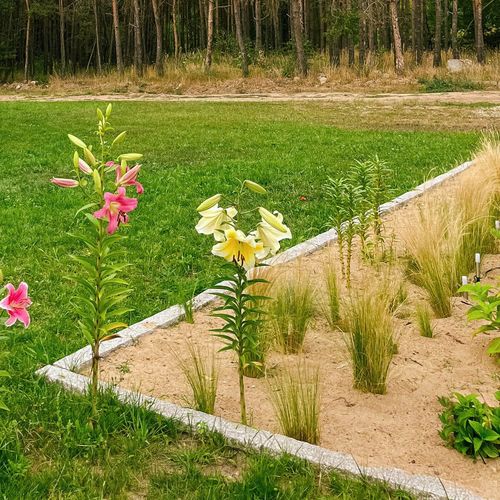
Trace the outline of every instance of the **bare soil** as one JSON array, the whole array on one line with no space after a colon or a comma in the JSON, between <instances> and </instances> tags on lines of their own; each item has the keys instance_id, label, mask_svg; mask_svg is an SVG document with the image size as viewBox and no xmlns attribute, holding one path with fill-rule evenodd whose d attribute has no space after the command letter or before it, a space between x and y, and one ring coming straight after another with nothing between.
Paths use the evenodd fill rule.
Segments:
<instances>
[{"instance_id":1,"label":"bare soil","mask_svg":"<svg viewBox=\"0 0 500 500\"><path fill-rule=\"evenodd\" d=\"M285 355L275 349L270 353L267 364L267 376L271 377L286 365L293 365L302 360L320 368L321 386L321 446L338 451L352 453L359 463L369 466L393 466L415 473L437 476L468 488L488 498L500 498L500 461L476 462L445 446L438 434L440 406L437 397L450 395L455 391L478 394L491 404L495 404L494 393L500 386L500 371L491 358L484 353L490 337L483 335L472 337L476 325L468 323L465 316L468 306L462 298L455 298L452 317L433 320L435 338L425 338L419 335L414 316L415 305L426 299L423 291L407 282L408 299L401 307L394 321L398 337L398 351L394 356L390 370L387 395L376 395L360 392L352 388L352 371L342 332L331 330L321 313L321 302L325 296L324 267L327 262L338 259L336 246L332 245L296 262L281 267L279 271L284 277L296 272L315 287L318 300L318 313L306 336L303 352L297 355ZM116 351L102 361L101 377L125 387L183 405L188 405L189 390L179 365L179 359L188 360L188 343L200 346L203 353L215 353L220 369L220 375L216 414L233 421L239 420L237 369L233 354L217 352L221 345L219 340L210 334L210 330L220 324L210 314L210 310L195 312L195 324L182 323L141 338L136 345ZM385 217L386 234L394 234L395 251L400 254L403 248L397 236L405 225L411 227L425 198L430 202L453 196L458 183L474 173L473 168ZM247 404L254 427L280 432L269 395L269 381L246 378ZM387 276L387 270L377 270L363 262L357 248L353 268L353 289L365 286L368 280L380 280ZM490 255L484 260L483 271L500 266L500 255ZM495 282L499 272L491 271L484 280ZM391 276L401 275L397 262Z\"/></svg>"}]
</instances>

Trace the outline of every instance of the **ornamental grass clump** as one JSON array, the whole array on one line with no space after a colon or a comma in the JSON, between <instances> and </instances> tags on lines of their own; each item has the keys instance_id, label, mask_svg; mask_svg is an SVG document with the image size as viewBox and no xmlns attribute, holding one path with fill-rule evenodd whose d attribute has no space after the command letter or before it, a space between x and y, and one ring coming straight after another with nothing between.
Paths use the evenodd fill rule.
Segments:
<instances>
[{"instance_id":1,"label":"ornamental grass clump","mask_svg":"<svg viewBox=\"0 0 500 500\"><path fill-rule=\"evenodd\" d=\"M406 227L402 234L406 250L406 274L411 281L426 290L429 303L437 317L441 318L450 317L452 309L451 299L457 288L456 278L457 274L457 252L460 242L461 229L459 220L450 215L451 208L443 205L434 206L428 203L420 210L418 221L410 226Z\"/></svg>"},{"instance_id":2,"label":"ornamental grass clump","mask_svg":"<svg viewBox=\"0 0 500 500\"><path fill-rule=\"evenodd\" d=\"M417 305L416 310L416 319L419 332L421 336L429 338L433 338L434 336L431 317L431 310L426 303Z\"/></svg>"},{"instance_id":3,"label":"ornamental grass clump","mask_svg":"<svg viewBox=\"0 0 500 500\"><path fill-rule=\"evenodd\" d=\"M351 359L355 389L382 395L386 392L386 384L391 361L395 350L395 340L394 329L388 303L379 292L366 288L351 296L346 302L344 310L343 326L345 333L348 351Z\"/></svg>"},{"instance_id":4,"label":"ornamental grass clump","mask_svg":"<svg viewBox=\"0 0 500 500\"><path fill-rule=\"evenodd\" d=\"M274 299L270 308L271 318L275 338L277 342L286 354L296 353L301 351L305 337L315 312L314 299L314 293L310 282L299 275L284 280L278 284Z\"/></svg>"},{"instance_id":5,"label":"ornamental grass clump","mask_svg":"<svg viewBox=\"0 0 500 500\"><path fill-rule=\"evenodd\" d=\"M72 178L52 178L51 183L63 188L83 190L88 202L75 213L87 224L81 232L72 235L83 244L82 252L71 257L81 270L77 275L69 277L78 287L74 302L75 309L78 316L77 324L83 336L91 347L92 357L90 392L92 407L92 423L96 422L98 410L97 406L100 348L102 342L114 338L115 332L128 326L120 319L132 310L123 304L132 291L128 285L126 271L129 265L125 258L123 228L129 223L130 213L137 208L138 198L129 195L129 190L138 195L143 193L143 187L137 180L142 165L134 163L142 158L142 154L134 153L116 154L116 148L126 139L126 131L113 136L114 129L109 122L112 110L111 103L104 112L97 108L98 125L96 133L99 145L95 148L69 133L68 137L74 148Z\"/></svg>"},{"instance_id":6,"label":"ornamental grass clump","mask_svg":"<svg viewBox=\"0 0 500 500\"><path fill-rule=\"evenodd\" d=\"M341 318L340 307L340 289L337 270L334 264L330 263L325 268L324 277L325 275L326 293L326 300L323 301L322 308L330 329L334 330L338 325Z\"/></svg>"},{"instance_id":7,"label":"ornamental grass clump","mask_svg":"<svg viewBox=\"0 0 500 500\"><path fill-rule=\"evenodd\" d=\"M291 238L291 232L283 222L283 216L278 212L272 213L263 207L243 207L244 195L251 192L263 195L267 193L263 187L253 181L245 180L241 184L235 196L227 198L218 193L200 204L197 209L201 217L195 228L201 234L214 236L215 242L212 248L212 254L225 260L221 282L214 286L215 294L223 301L222 305L214 309L213 315L222 320L223 326L213 331L226 345L220 350L231 350L235 352L238 360L238 371L241 423L247 423L244 377L246 367L259 365L258 356L258 338L257 333L263 321L262 316L265 312L257 306L268 297L252 294L252 287L266 281L258 277L249 277L248 272L258 266L267 257L279 252L281 240ZM256 223L250 219L251 215L259 213L261 219ZM228 201L228 208L218 206L220 201Z\"/></svg>"},{"instance_id":8,"label":"ornamental grass clump","mask_svg":"<svg viewBox=\"0 0 500 500\"><path fill-rule=\"evenodd\" d=\"M285 368L278 374L270 380L271 399L282 433L295 439L318 445L320 437L320 426L319 422L320 406L320 388L319 369L300 364L294 368Z\"/></svg>"},{"instance_id":9,"label":"ornamental grass clump","mask_svg":"<svg viewBox=\"0 0 500 500\"><path fill-rule=\"evenodd\" d=\"M192 398L189 402L195 410L211 414L214 413L218 384L218 369L213 352L208 358L205 353L202 353L199 347L195 347L191 344L188 345L189 355L189 359L185 361L180 361L180 366L187 382L191 390Z\"/></svg>"}]
</instances>

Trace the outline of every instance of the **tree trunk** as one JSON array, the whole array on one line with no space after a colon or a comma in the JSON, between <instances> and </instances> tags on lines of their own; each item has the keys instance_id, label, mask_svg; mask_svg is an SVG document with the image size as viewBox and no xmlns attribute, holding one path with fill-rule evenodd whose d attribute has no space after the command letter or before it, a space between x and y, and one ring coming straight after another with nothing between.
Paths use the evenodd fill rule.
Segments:
<instances>
[{"instance_id":1,"label":"tree trunk","mask_svg":"<svg viewBox=\"0 0 500 500\"><path fill-rule=\"evenodd\" d=\"M118 5L117 0L112 0L112 4L113 22L115 41L116 59L117 69L120 74L123 74L124 69L123 64L121 41L119 24L119 20Z\"/></svg>"},{"instance_id":2,"label":"tree trunk","mask_svg":"<svg viewBox=\"0 0 500 500\"><path fill-rule=\"evenodd\" d=\"M398 13L396 0L390 0L390 11L392 28L393 36L393 40L395 59L395 68L397 74L402 74L404 70L404 61L402 49L402 45L399 26Z\"/></svg>"},{"instance_id":3,"label":"tree trunk","mask_svg":"<svg viewBox=\"0 0 500 500\"><path fill-rule=\"evenodd\" d=\"M30 42L31 20L31 13L29 0L25 0L26 10L27 15L26 26L25 42L24 73L24 79L27 83L30 75L29 68L29 64Z\"/></svg>"},{"instance_id":4,"label":"tree trunk","mask_svg":"<svg viewBox=\"0 0 500 500\"><path fill-rule=\"evenodd\" d=\"M452 26L451 41L453 58L458 60L460 56L458 48L457 34L458 30L458 0L452 0L453 4L452 5Z\"/></svg>"},{"instance_id":5,"label":"tree trunk","mask_svg":"<svg viewBox=\"0 0 500 500\"><path fill-rule=\"evenodd\" d=\"M174 40L174 56L176 60L177 60L180 54L179 37L178 29L177 24L177 0L173 0L172 9L172 25Z\"/></svg>"},{"instance_id":6,"label":"tree trunk","mask_svg":"<svg viewBox=\"0 0 500 500\"><path fill-rule=\"evenodd\" d=\"M143 73L143 63L142 46L141 27L140 8L139 4L139 0L133 0L134 22L134 66L135 72L137 76L142 77Z\"/></svg>"},{"instance_id":7,"label":"tree trunk","mask_svg":"<svg viewBox=\"0 0 500 500\"><path fill-rule=\"evenodd\" d=\"M65 29L64 6L64 0L59 0L59 21L60 45L61 67L61 74L64 75L66 71L66 65L65 42Z\"/></svg>"},{"instance_id":8,"label":"tree trunk","mask_svg":"<svg viewBox=\"0 0 500 500\"><path fill-rule=\"evenodd\" d=\"M260 0L255 0L255 50L258 55L262 50L262 26L261 11L261 7Z\"/></svg>"},{"instance_id":9,"label":"tree trunk","mask_svg":"<svg viewBox=\"0 0 500 500\"><path fill-rule=\"evenodd\" d=\"M442 9L441 0L435 0L435 26L434 45L434 49L433 66L437 67L441 66L441 35L442 13Z\"/></svg>"},{"instance_id":10,"label":"tree trunk","mask_svg":"<svg viewBox=\"0 0 500 500\"><path fill-rule=\"evenodd\" d=\"M422 32L422 0L413 0L413 23L414 25L413 30L415 37L413 41L413 46L415 61L417 65L421 64L422 60L422 43L423 39Z\"/></svg>"},{"instance_id":11,"label":"tree trunk","mask_svg":"<svg viewBox=\"0 0 500 500\"><path fill-rule=\"evenodd\" d=\"M205 63L205 70L208 71L210 70L212 62L213 39L214 31L214 0L208 0L208 9L207 32L207 45Z\"/></svg>"},{"instance_id":12,"label":"tree trunk","mask_svg":"<svg viewBox=\"0 0 500 500\"><path fill-rule=\"evenodd\" d=\"M353 66L355 62L355 56L354 47L353 34L349 32L347 36L348 61L348 66ZM349 17L350 17L351 13L351 0L346 0L346 11Z\"/></svg>"},{"instance_id":13,"label":"tree trunk","mask_svg":"<svg viewBox=\"0 0 500 500\"><path fill-rule=\"evenodd\" d=\"M305 55L303 39L303 28L302 17L301 0L292 0L292 19L295 42L297 62L297 67L298 71L301 76L307 76L307 63Z\"/></svg>"},{"instance_id":14,"label":"tree trunk","mask_svg":"<svg viewBox=\"0 0 500 500\"><path fill-rule=\"evenodd\" d=\"M240 2L242 0L233 0L234 21L235 25L236 36L238 44L240 51L241 61L241 65L243 77L247 77L249 74L248 61L245 44L243 36L242 27L241 7Z\"/></svg>"},{"instance_id":15,"label":"tree trunk","mask_svg":"<svg viewBox=\"0 0 500 500\"><path fill-rule=\"evenodd\" d=\"M97 0L94 0L93 5L95 25L96 48L96 57L97 69L98 73L101 73L102 69L101 57L100 46L100 37L99 30L98 15Z\"/></svg>"},{"instance_id":16,"label":"tree trunk","mask_svg":"<svg viewBox=\"0 0 500 500\"><path fill-rule=\"evenodd\" d=\"M155 25L156 35L156 46L155 69L158 76L163 76L163 49L162 28L160 15L158 5L158 0L151 0L152 7Z\"/></svg>"},{"instance_id":17,"label":"tree trunk","mask_svg":"<svg viewBox=\"0 0 500 500\"><path fill-rule=\"evenodd\" d=\"M449 48L449 0L444 0L444 27L443 25L444 33L444 50L447 52Z\"/></svg>"},{"instance_id":18,"label":"tree trunk","mask_svg":"<svg viewBox=\"0 0 500 500\"><path fill-rule=\"evenodd\" d=\"M484 64L485 60L484 49L483 26L482 17L482 0L473 0L474 21L475 33L475 46L476 48L477 60L480 64Z\"/></svg>"}]
</instances>

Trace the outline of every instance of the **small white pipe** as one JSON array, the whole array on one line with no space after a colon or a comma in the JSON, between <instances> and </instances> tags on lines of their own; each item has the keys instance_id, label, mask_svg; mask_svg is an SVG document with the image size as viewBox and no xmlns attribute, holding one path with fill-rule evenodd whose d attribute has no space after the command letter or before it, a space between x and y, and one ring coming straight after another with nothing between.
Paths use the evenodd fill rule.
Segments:
<instances>
[{"instance_id":1,"label":"small white pipe","mask_svg":"<svg viewBox=\"0 0 500 500\"><path fill-rule=\"evenodd\" d=\"M496 230L500 230L500 220L496 220L495 223L495 228Z\"/></svg>"}]
</instances>

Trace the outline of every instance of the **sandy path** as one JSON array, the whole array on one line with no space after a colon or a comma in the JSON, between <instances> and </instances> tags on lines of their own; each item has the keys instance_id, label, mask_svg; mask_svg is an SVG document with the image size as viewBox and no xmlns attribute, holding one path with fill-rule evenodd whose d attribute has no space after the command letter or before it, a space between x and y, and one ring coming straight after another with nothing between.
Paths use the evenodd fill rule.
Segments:
<instances>
[{"instance_id":1,"label":"sandy path","mask_svg":"<svg viewBox=\"0 0 500 500\"><path fill-rule=\"evenodd\" d=\"M302 355L286 355L276 351L270 354L267 365L270 377L285 366L294 365L301 359L320 367L322 399L321 404L321 446L353 454L360 463L371 466L394 466L416 473L438 476L474 490L488 498L500 498L500 461L476 462L445 446L438 434L440 426L438 415L441 410L437 398L456 391L481 394L493 405L493 394L500 386L500 374L492 359L484 353L489 337L484 336L472 337L475 325L468 323L465 317L467 306L460 298L455 300L452 318L434 320L435 338L430 339L419 336L413 314L415 305L425 299L422 290L408 283L409 297L406 314L395 320L398 336L398 351L392 362L387 395L374 395L353 390L350 363L341 332L330 330L319 313L307 335ZM141 338L135 346L119 350L103 360L101 376L122 386L184 405L189 392L179 365L179 358L188 360L187 342L198 345L203 352L216 352L221 343L208 332L220 324L205 310L196 313L194 325L182 323ZM232 353L217 353L220 370L220 377L216 413L234 421L239 419L237 370ZM247 402L253 426L279 432L269 395L269 387L265 379L246 379ZM324 297L324 264L338 257L334 246L319 251L300 261L283 266L279 271L288 274L300 270L302 277L308 276L315 288L317 297ZM387 231L397 235L417 217L421 198L392 213L386 220ZM354 288L365 286L367 274L372 280L382 278L357 256L354 263ZM452 197L460 178L450 181L424 196L432 203L444 197ZM500 255L492 255L485 261L484 268L496 268L500 263ZM401 249L401 242L396 238L396 247ZM475 175L471 170L461 175ZM489 276L493 281L499 276Z\"/></svg>"},{"instance_id":2,"label":"sandy path","mask_svg":"<svg viewBox=\"0 0 500 500\"><path fill-rule=\"evenodd\" d=\"M185 94L187 95L139 93L90 95L54 96L5 94L0 96L0 102L21 101L52 102L67 101L134 101L191 102L195 101L204 102L277 102L316 101L345 103L356 102L374 102L386 104L413 103L443 103L466 104L484 103L491 104L500 104L500 91L476 91L472 92L425 93L405 94L366 94L335 92L331 93L311 92L287 93L259 93L237 94Z\"/></svg>"}]
</instances>

